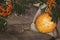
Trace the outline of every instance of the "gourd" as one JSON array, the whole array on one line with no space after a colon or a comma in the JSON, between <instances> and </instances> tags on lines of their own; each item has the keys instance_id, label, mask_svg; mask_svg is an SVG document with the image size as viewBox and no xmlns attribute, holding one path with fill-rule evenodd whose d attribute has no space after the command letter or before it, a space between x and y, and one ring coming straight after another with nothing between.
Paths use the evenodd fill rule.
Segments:
<instances>
[{"instance_id":1,"label":"gourd","mask_svg":"<svg viewBox=\"0 0 60 40\"><path fill-rule=\"evenodd\" d=\"M54 29L55 29L57 24L56 23L54 20L53 16L52 18L53 15L52 10L52 6L51 8L52 4L55 4L55 0L47 0L46 3L48 7L46 8L44 13L40 14L36 19L35 24L38 31L44 33L48 33L54 31Z\"/></svg>"},{"instance_id":2,"label":"gourd","mask_svg":"<svg viewBox=\"0 0 60 40\"><path fill-rule=\"evenodd\" d=\"M12 7L12 3L9 1L8 0L7 5L6 7L0 6L0 16L7 16L11 14Z\"/></svg>"}]
</instances>

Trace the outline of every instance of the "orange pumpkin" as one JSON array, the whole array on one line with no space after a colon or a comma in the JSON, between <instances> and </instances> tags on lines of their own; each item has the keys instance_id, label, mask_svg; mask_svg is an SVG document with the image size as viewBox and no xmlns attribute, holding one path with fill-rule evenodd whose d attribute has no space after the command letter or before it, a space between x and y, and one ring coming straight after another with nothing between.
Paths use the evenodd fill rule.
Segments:
<instances>
[{"instance_id":1,"label":"orange pumpkin","mask_svg":"<svg viewBox=\"0 0 60 40\"><path fill-rule=\"evenodd\" d=\"M48 13L43 13L45 14L41 14L41 15L37 17L36 22L35 22L37 30L39 30L39 32L46 33L51 32L55 29L56 25L56 23L50 20L52 20L52 19L51 15L50 17Z\"/></svg>"}]
</instances>

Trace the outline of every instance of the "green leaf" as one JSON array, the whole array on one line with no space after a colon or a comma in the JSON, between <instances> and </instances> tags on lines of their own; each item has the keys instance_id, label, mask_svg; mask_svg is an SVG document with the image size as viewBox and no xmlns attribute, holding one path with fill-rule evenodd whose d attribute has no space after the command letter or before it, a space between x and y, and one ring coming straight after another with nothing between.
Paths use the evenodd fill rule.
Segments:
<instances>
[{"instance_id":1,"label":"green leaf","mask_svg":"<svg viewBox=\"0 0 60 40\"><path fill-rule=\"evenodd\" d=\"M7 27L7 23L5 22L7 22L6 19L7 18L1 17L0 18L0 27L2 32L4 32L5 31Z\"/></svg>"}]
</instances>

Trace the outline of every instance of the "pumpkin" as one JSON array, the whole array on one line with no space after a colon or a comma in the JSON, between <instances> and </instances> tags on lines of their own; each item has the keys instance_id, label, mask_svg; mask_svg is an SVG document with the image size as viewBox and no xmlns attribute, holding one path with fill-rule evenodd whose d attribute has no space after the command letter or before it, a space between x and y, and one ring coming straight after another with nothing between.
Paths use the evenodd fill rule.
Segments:
<instances>
[{"instance_id":1,"label":"pumpkin","mask_svg":"<svg viewBox=\"0 0 60 40\"><path fill-rule=\"evenodd\" d=\"M55 0L47 0L46 4L48 5L48 6L45 11L45 13L43 13L36 18L35 24L38 31L44 33L48 33L54 31L54 30L56 27L56 22L54 22L54 18L50 15L53 15L51 10L53 9L51 7L54 2L55 4Z\"/></svg>"},{"instance_id":2,"label":"pumpkin","mask_svg":"<svg viewBox=\"0 0 60 40\"><path fill-rule=\"evenodd\" d=\"M52 32L55 28L56 27L56 23L52 21L51 21L52 19L51 15L50 17L48 13L43 13L45 14L41 14L41 15L37 17L35 24L38 31L44 33Z\"/></svg>"}]
</instances>

